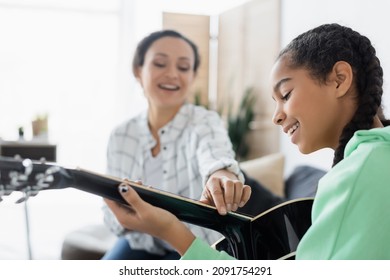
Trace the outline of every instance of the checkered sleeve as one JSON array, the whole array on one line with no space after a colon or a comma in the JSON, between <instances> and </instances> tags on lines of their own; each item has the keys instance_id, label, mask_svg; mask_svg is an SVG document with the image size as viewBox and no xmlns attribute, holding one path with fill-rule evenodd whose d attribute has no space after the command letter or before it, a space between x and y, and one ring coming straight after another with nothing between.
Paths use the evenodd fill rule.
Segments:
<instances>
[{"instance_id":1,"label":"checkered sleeve","mask_svg":"<svg viewBox=\"0 0 390 280\"><path fill-rule=\"evenodd\" d=\"M203 180L203 184L205 185L210 175L216 171L221 169L225 169L233 173L244 183L243 175L235 158L235 154L233 150L231 142L226 129L222 120L216 112L208 111L204 111L201 119L198 114L197 122L199 122L194 132L194 138L198 143L197 153L198 163Z\"/></svg>"}]
</instances>

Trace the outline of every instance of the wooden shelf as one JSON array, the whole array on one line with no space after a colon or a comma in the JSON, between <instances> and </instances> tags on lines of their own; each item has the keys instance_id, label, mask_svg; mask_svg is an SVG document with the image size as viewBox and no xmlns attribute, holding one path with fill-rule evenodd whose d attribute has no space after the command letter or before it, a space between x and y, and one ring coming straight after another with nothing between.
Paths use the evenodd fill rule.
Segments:
<instances>
[{"instance_id":1,"label":"wooden shelf","mask_svg":"<svg viewBox=\"0 0 390 280\"><path fill-rule=\"evenodd\" d=\"M55 162L56 160L56 145L47 143L30 141L2 141L0 144L0 156L14 157L16 154L23 158L28 158L34 160L41 160L43 157L46 161Z\"/></svg>"}]
</instances>

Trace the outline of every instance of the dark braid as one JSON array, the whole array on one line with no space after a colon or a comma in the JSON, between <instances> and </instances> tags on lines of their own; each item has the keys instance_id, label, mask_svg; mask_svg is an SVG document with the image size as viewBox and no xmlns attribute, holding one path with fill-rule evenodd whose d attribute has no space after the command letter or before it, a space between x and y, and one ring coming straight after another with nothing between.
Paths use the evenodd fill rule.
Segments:
<instances>
[{"instance_id":1,"label":"dark braid","mask_svg":"<svg viewBox=\"0 0 390 280\"><path fill-rule=\"evenodd\" d=\"M350 64L353 70L354 76L354 81L357 91L357 109L352 119L344 128L334 155L333 166L343 159L345 146L357 130L368 129L372 127L374 117L378 111L382 112L381 106L383 78L383 72L375 50L368 38L349 28L335 24L325 24L301 34L296 38L284 49L280 53L279 58L284 55L288 55L290 67L294 68L303 67L309 70L313 78L317 79L321 83L326 83L328 75L337 61L344 61ZM390 123L384 119L383 113L381 113L381 119L384 124Z\"/></svg>"}]
</instances>

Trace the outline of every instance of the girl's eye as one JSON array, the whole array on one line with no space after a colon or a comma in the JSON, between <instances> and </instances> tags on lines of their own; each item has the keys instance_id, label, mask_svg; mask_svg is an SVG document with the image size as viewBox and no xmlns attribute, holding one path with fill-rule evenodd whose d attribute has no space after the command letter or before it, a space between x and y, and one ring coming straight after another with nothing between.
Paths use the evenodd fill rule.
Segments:
<instances>
[{"instance_id":1,"label":"girl's eye","mask_svg":"<svg viewBox=\"0 0 390 280\"><path fill-rule=\"evenodd\" d=\"M288 93L281 97L283 98L280 98L284 101L286 101L290 98L291 92L290 90Z\"/></svg>"}]
</instances>

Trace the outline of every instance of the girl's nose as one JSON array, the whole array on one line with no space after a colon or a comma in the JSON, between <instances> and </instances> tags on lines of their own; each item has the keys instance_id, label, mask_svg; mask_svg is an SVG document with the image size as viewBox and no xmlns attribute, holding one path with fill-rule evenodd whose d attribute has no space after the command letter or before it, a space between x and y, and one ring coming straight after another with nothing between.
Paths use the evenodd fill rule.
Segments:
<instances>
[{"instance_id":1,"label":"girl's nose","mask_svg":"<svg viewBox=\"0 0 390 280\"><path fill-rule=\"evenodd\" d=\"M272 119L275 125L282 125L284 120L285 120L286 117L284 113L281 109L277 107L275 111Z\"/></svg>"}]
</instances>

